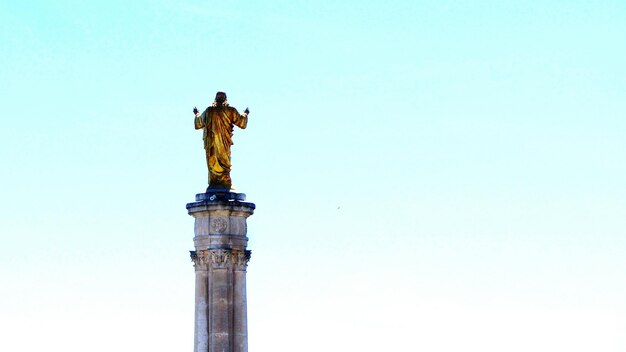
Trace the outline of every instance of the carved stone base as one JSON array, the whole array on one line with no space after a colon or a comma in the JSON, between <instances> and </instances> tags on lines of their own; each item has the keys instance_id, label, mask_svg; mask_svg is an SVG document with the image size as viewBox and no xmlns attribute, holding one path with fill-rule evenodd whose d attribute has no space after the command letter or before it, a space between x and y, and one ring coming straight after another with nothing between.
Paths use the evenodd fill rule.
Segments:
<instances>
[{"instance_id":1,"label":"carved stone base","mask_svg":"<svg viewBox=\"0 0 626 352\"><path fill-rule=\"evenodd\" d=\"M196 274L196 294L194 352L247 352L246 268L251 254L247 249L247 229L246 218L253 214L256 205L235 200L215 199L217 200L204 199L187 205L188 213L195 218L195 235L194 239L195 251L190 251Z\"/></svg>"}]
</instances>

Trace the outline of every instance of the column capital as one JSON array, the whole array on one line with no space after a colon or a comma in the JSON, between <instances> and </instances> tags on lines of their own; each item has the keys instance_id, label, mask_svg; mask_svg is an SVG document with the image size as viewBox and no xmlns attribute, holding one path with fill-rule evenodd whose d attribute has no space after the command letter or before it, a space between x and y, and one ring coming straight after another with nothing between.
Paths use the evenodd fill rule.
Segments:
<instances>
[{"instance_id":1,"label":"column capital","mask_svg":"<svg viewBox=\"0 0 626 352\"><path fill-rule=\"evenodd\" d=\"M208 249L206 250L190 251L190 255L196 269L197 270L206 270L210 267L211 268L226 268L232 261L232 250L226 249Z\"/></svg>"},{"instance_id":2,"label":"column capital","mask_svg":"<svg viewBox=\"0 0 626 352\"><path fill-rule=\"evenodd\" d=\"M207 270L210 268L217 269L232 268L239 271L245 271L248 263L251 257L251 251L249 250L241 251L243 250L221 249L206 249L208 250L190 251L190 256L196 270Z\"/></svg>"},{"instance_id":3,"label":"column capital","mask_svg":"<svg viewBox=\"0 0 626 352\"><path fill-rule=\"evenodd\" d=\"M251 257L251 252L250 250L247 250L243 251L234 251L233 253L233 257L234 269L238 271L246 271L247 266L249 261Z\"/></svg>"}]
</instances>

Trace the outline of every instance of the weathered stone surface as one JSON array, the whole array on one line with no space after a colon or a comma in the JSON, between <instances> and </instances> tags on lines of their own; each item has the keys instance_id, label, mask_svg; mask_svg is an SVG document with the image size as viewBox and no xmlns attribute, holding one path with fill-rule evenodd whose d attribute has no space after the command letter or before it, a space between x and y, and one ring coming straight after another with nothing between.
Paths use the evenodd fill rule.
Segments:
<instances>
[{"instance_id":1,"label":"weathered stone surface","mask_svg":"<svg viewBox=\"0 0 626 352\"><path fill-rule=\"evenodd\" d=\"M256 205L235 200L204 200L187 204L188 213L195 218L195 234L194 241L195 251L190 252L196 272L196 286L195 333L194 352L247 352L246 267L251 255L247 248L247 231L246 218L253 214Z\"/></svg>"}]
</instances>

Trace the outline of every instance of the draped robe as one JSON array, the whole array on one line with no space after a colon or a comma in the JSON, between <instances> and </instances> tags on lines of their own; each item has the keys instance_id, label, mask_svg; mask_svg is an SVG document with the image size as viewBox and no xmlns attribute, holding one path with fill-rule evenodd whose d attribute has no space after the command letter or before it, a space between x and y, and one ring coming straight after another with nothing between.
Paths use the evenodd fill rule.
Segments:
<instances>
[{"instance_id":1,"label":"draped robe","mask_svg":"<svg viewBox=\"0 0 626 352\"><path fill-rule=\"evenodd\" d=\"M233 130L233 126L237 126L242 129L246 128L248 119L247 115L240 115L235 108L228 106L210 106L201 115L197 114L195 118L195 129L204 129L203 137L207 163L209 174L209 188L216 189L231 189L232 183L230 176L231 166L231 155L230 148L233 144L232 140Z\"/></svg>"}]
</instances>

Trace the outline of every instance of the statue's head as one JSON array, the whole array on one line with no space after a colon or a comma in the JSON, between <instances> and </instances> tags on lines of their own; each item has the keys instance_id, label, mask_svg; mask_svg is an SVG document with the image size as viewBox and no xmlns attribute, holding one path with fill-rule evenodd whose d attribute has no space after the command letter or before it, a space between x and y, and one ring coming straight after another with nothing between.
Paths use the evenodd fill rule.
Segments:
<instances>
[{"instance_id":1,"label":"statue's head","mask_svg":"<svg viewBox=\"0 0 626 352\"><path fill-rule=\"evenodd\" d=\"M215 99L215 103L218 105L223 105L225 101L226 103L227 98L226 93L222 92L217 92L216 95Z\"/></svg>"}]
</instances>

